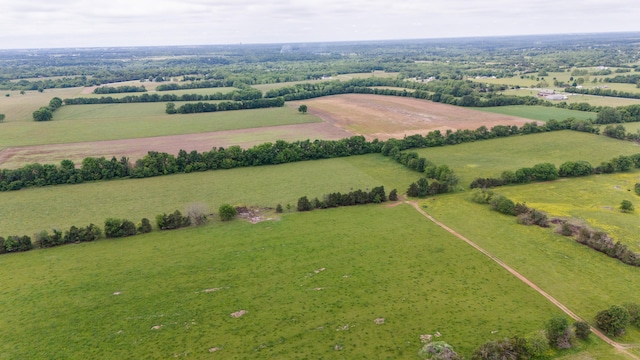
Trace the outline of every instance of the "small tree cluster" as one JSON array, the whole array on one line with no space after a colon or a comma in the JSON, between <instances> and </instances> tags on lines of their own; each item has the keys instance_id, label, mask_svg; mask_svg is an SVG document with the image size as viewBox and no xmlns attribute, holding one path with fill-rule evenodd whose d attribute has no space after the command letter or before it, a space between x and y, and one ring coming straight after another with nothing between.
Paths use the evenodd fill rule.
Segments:
<instances>
[{"instance_id":1,"label":"small tree cluster","mask_svg":"<svg viewBox=\"0 0 640 360\"><path fill-rule=\"evenodd\" d=\"M418 353L418 355L421 359L440 360L459 360L464 359L456 353L453 347L445 342L441 341L436 341L423 346Z\"/></svg>"},{"instance_id":2,"label":"small tree cluster","mask_svg":"<svg viewBox=\"0 0 640 360\"><path fill-rule=\"evenodd\" d=\"M623 335L630 320L630 315L628 310L622 306L614 305L607 309L599 312L596 316L596 326L609 335L616 336Z\"/></svg>"},{"instance_id":3,"label":"small tree cluster","mask_svg":"<svg viewBox=\"0 0 640 360\"><path fill-rule=\"evenodd\" d=\"M116 238L132 236L137 234L137 229L134 223L126 219L109 218L105 220L104 230L106 238Z\"/></svg>"},{"instance_id":4,"label":"small tree cluster","mask_svg":"<svg viewBox=\"0 0 640 360\"><path fill-rule=\"evenodd\" d=\"M35 236L34 245L39 248L47 248L71 243L90 242L99 239L102 235L102 231L98 226L91 224L85 227L80 227L72 226L63 233L61 231L54 229L50 235L45 229Z\"/></svg>"},{"instance_id":5,"label":"small tree cluster","mask_svg":"<svg viewBox=\"0 0 640 360\"><path fill-rule=\"evenodd\" d=\"M180 228L190 226L191 224L189 217L185 216L177 209L175 212L167 215L166 213L156 215L156 224L159 230L171 230Z\"/></svg>"},{"instance_id":6,"label":"small tree cluster","mask_svg":"<svg viewBox=\"0 0 640 360\"><path fill-rule=\"evenodd\" d=\"M298 199L297 211L309 211L315 209L319 209L367 204L372 203L379 203L387 201L387 197L383 186L382 186L372 188L372 190L368 192L359 189L348 193L331 193L324 196L322 201L316 198L310 201L306 195Z\"/></svg>"},{"instance_id":7,"label":"small tree cluster","mask_svg":"<svg viewBox=\"0 0 640 360\"><path fill-rule=\"evenodd\" d=\"M640 254L636 253L629 249L626 245L619 242L614 242L612 238L605 232L594 230L586 226L582 226L580 227L576 227L575 240L580 243L600 252L604 253L608 256L619 260L626 264L636 266L640 266Z\"/></svg>"},{"instance_id":8,"label":"small tree cluster","mask_svg":"<svg viewBox=\"0 0 640 360\"><path fill-rule=\"evenodd\" d=\"M407 190L407 196L414 197L423 197L435 195L445 193L450 191L453 189L446 183L435 180L429 182L426 177L421 177L418 181L411 184Z\"/></svg>"},{"instance_id":9,"label":"small tree cluster","mask_svg":"<svg viewBox=\"0 0 640 360\"><path fill-rule=\"evenodd\" d=\"M566 349L571 348L571 330L569 326L568 320L563 316L558 316L548 320L545 324L545 329L547 338L551 346L561 349Z\"/></svg>"},{"instance_id":10,"label":"small tree cluster","mask_svg":"<svg viewBox=\"0 0 640 360\"><path fill-rule=\"evenodd\" d=\"M527 343L525 339L516 336L511 338L506 338L502 340L496 340L487 342L483 344L473 352L472 357L473 360L483 360L506 359L512 359L516 360L529 358L529 351L527 347Z\"/></svg>"},{"instance_id":11,"label":"small tree cluster","mask_svg":"<svg viewBox=\"0 0 640 360\"><path fill-rule=\"evenodd\" d=\"M619 207L620 211L626 213L630 213L634 212L635 209L633 204L631 201L627 200L623 200L620 205Z\"/></svg>"},{"instance_id":12,"label":"small tree cluster","mask_svg":"<svg viewBox=\"0 0 640 360\"><path fill-rule=\"evenodd\" d=\"M16 236L9 236L6 238L0 237L0 254L7 253L18 252L22 252L30 250L33 248L31 237L27 236Z\"/></svg>"}]
</instances>

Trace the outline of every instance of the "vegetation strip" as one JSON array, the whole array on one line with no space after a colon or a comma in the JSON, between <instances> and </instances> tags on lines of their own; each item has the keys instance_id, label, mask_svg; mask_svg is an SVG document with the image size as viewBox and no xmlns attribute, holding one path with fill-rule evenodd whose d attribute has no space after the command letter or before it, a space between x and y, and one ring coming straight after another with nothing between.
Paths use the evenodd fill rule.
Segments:
<instances>
[{"instance_id":1,"label":"vegetation strip","mask_svg":"<svg viewBox=\"0 0 640 360\"><path fill-rule=\"evenodd\" d=\"M431 221L448 232L465 242L491 259L512 274L517 278L532 288L551 302L576 321L580 321L584 322L584 320L574 313L567 307L514 269L478 245L437 220L428 214L415 202L405 202L413 206L418 212ZM622 344L616 342L608 337L596 328L590 326L592 332L604 341L631 358L636 360L640 360L640 358L627 350L632 345Z\"/></svg>"}]
</instances>

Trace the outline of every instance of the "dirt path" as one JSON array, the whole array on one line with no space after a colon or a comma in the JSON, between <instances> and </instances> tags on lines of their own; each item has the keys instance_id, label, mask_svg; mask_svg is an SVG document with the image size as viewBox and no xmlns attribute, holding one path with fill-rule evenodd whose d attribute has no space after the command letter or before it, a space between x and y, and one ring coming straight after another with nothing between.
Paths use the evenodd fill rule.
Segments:
<instances>
[{"instance_id":1,"label":"dirt path","mask_svg":"<svg viewBox=\"0 0 640 360\"><path fill-rule=\"evenodd\" d=\"M442 228L473 247L494 261L547 299L576 321L585 321L559 301L543 290L530 280L490 253L478 245L437 220L421 209L417 203L409 201L405 202L413 206L422 215ZM616 342L608 337L596 328L591 327L591 331L597 336L607 343L626 355L631 359L640 360L640 358L627 350L629 348L633 347L632 345L622 344Z\"/></svg>"}]
</instances>

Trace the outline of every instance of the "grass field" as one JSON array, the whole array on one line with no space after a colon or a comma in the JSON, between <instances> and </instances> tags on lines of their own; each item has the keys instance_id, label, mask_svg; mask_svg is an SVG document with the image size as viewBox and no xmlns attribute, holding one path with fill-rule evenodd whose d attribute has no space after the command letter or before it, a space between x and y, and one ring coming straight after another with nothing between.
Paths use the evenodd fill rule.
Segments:
<instances>
[{"instance_id":1,"label":"grass field","mask_svg":"<svg viewBox=\"0 0 640 360\"><path fill-rule=\"evenodd\" d=\"M48 106L51 99L55 97L66 98L79 96L83 88L78 88L56 89L49 89L45 90L41 93L37 91L26 91L24 95L17 91L0 91L0 113L5 114L6 118L4 124L0 124L3 134L8 123L19 122L33 122L33 112L44 106ZM8 93L10 97L3 96Z\"/></svg>"},{"instance_id":2,"label":"grass field","mask_svg":"<svg viewBox=\"0 0 640 360\"><path fill-rule=\"evenodd\" d=\"M499 177L504 170L515 171L522 167L532 166L538 163L550 162L558 166L567 161L586 160L595 166L616 156L640 153L640 147L631 142L616 140L602 136L571 131L559 131L555 132L519 136L457 145L423 149L416 150L420 155L438 164L446 164L453 169L460 178L460 186L467 189L472 180L478 177Z\"/></svg>"},{"instance_id":3,"label":"grass field","mask_svg":"<svg viewBox=\"0 0 640 360\"><path fill-rule=\"evenodd\" d=\"M263 84L252 85L252 87L260 90L264 93L270 90L275 89L291 86L298 84L314 83L338 80L347 81L352 79L374 77L395 77L400 73L389 73L381 71L377 71L370 73L361 73L343 74L318 80L307 80L277 83Z\"/></svg>"},{"instance_id":4,"label":"grass field","mask_svg":"<svg viewBox=\"0 0 640 360\"><path fill-rule=\"evenodd\" d=\"M55 113L53 121L41 123L31 121L0 124L3 130L0 134L0 147L34 145L66 143L92 141L126 139L145 137L173 135L283 125L320 122L319 118L309 114L302 116L295 110L288 107L179 115L169 115L165 113L163 103L139 103L135 104L115 104L64 106Z\"/></svg>"},{"instance_id":5,"label":"grass field","mask_svg":"<svg viewBox=\"0 0 640 360\"><path fill-rule=\"evenodd\" d=\"M551 107L518 105L513 106L487 107L472 108L481 111L489 112L506 115L515 116L541 121L547 121L553 119L560 121L572 117L579 120L596 119L597 113L586 112L582 111L563 109Z\"/></svg>"},{"instance_id":6,"label":"grass field","mask_svg":"<svg viewBox=\"0 0 640 360\"><path fill-rule=\"evenodd\" d=\"M13 339L0 344L0 358L165 358L176 357L257 358L379 358L414 359L421 346L420 335L441 333L439 340L446 341L468 358L475 347L490 339L516 335L524 336L542 328L545 320L561 311L493 262L422 217L412 208L406 205L397 207L367 206L286 215L282 220L254 225L239 221L123 239L101 241L0 257L5 272L0 299L0 336ZM233 318L229 314L246 309L243 317ZM373 320L383 318L385 324L377 325Z\"/></svg>"},{"instance_id":7,"label":"grass field","mask_svg":"<svg viewBox=\"0 0 640 360\"><path fill-rule=\"evenodd\" d=\"M423 203L428 213L498 257L514 268L592 324L597 312L612 305L628 302L637 302L637 295L640 291L640 273L637 268L627 265L569 239L556 234L552 230L517 224L515 217L500 214L493 211L487 206L473 203L467 199L469 195L461 193L424 200ZM629 326L625 336L616 340L625 343L640 344L640 331Z\"/></svg>"},{"instance_id":8,"label":"grass field","mask_svg":"<svg viewBox=\"0 0 640 360\"><path fill-rule=\"evenodd\" d=\"M144 94L152 95L157 94L161 96L167 94L174 94L179 96L186 94L191 94L208 95L218 93L228 93L239 89L232 87L221 87L217 88L211 88L189 89L182 90L160 91L151 90L151 91L136 93L126 93L104 94L83 94L76 97L98 98L103 97L122 98L128 96L140 96Z\"/></svg>"},{"instance_id":9,"label":"grass field","mask_svg":"<svg viewBox=\"0 0 640 360\"><path fill-rule=\"evenodd\" d=\"M640 197L633 192L634 184L640 182L640 171L634 172L591 176L587 177L533 184L526 186L511 186L497 189L495 190L518 202L525 202L530 206L548 213L552 216L567 217L582 219L589 223L592 227L598 228L610 234L616 241L620 241L629 246L636 252L640 253L640 240L637 235L640 231L640 213L623 213L617 210L622 200L629 200L634 204L636 209L640 209Z\"/></svg>"},{"instance_id":10,"label":"grass field","mask_svg":"<svg viewBox=\"0 0 640 360\"><path fill-rule=\"evenodd\" d=\"M0 227L2 236L16 233L32 235L40 230L55 228L68 229L71 225L82 226L92 223L102 226L107 217L127 218L137 221L144 217L154 220L156 214L182 210L190 203L205 203L213 212L223 203L274 208L279 202L284 206L291 204L294 209L300 196L320 197L331 192L344 192L384 185L387 192L396 187L402 194L411 182L416 181L420 174L405 169L393 161L380 155L368 155L354 157L294 163L279 165L175 175L143 179L120 180L72 185L65 185L0 193L0 198L6 215L0 218Z\"/></svg>"}]
</instances>

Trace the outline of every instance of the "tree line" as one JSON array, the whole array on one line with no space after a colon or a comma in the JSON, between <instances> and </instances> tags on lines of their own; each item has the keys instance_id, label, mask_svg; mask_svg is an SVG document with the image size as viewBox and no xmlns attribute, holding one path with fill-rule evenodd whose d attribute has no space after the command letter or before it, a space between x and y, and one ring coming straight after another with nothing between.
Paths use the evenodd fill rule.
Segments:
<instances>
[{"instance_id":1,"label":"tree line","mask_svg":"<svg viewBox=\"0 0 640 360\"><path fill-rule=\"evenodd\" d=\"M470 189L481 188L489 188L512 184L524 184L537 181L546 181L555 180L561 177L571 177L586 176L594 174L605 174L617 172L624 172L628 171L632 168L640 168L640 153L628 156L624 155L618 156L606 161L595 167L585 160L563 162L558 169L553 163L543 163L537 164L531 167L524 167L514 171L504 171L499 178L476 178L470 185Z\"/></svg>"},{"instance_id":2,"label":"tree line","mask_svg":"<svg viewBox=\"0 0 640 360\"><path fill-rule=\"evenodd\" d=\"M148 233L154 230L150 220L144 217L136 224L127 219L106 218L103 229L93 224L83 227L72 226L64 231L54 229L50 232L43 230L36 234L33 239L29 236L9 236L5 238L0 236L0 254L29 251L35 248L49 248L68 244L94 241L103 238L119 238ZM156 215L156 229L161 230L172 230L190 226L199 226L207 223L212 214L205 208L193 204L188 206L186 216L177 210L169 214L164 213ZM221 221L227 221L233 219L237 213L236 209L228 204L222 204L219 209L218 215Z\"/></svg>"},{"instance_id":3,"label":"tree line","mask_svg":"<svg viewBox=\"0 0 640 360\"><path fill-rule=\"evenodd\" d=\"M310 201L307 196L303 196L298 199L297 206L297 211L303 212L315 209L321 209L368 204L385 202L388 200L393 201L397 201L397 192L395 189L391 191L388 199L383 186L379 186L371 189L371 191L364 191L360 189L343 194L339 192L326 194L321 201L317 197Z\"/></svg>"},{"instance_id":4,"label":"tree line","mask_svg":"<svg viewBox=\"0 0 640 360\"><path fill-rule=\"evenodd\" d=\"M181 95L171 94L153 94L131 95L120 98L107 97L95 98L68 98L63 101L65 105L107 104L114 103L144 103L159 102L182 101L203 101L226 100L231 100L236 101L262 99L262 91L255 89L242 89L225 93L219 92L212 94L205 95L197 94L185 94Z\"/></svg>"},{"instance_id":5,"label":"tree line","mask_svg":"<svg viewBox=\"0 0 640 360\"><path fill-rule=\"evenodd\" d=\"M253 109L262 108L280 107L284 106L285 102L283 98L279 97L280 98L268 99L244 100L231 102L225 101L217 103L207 103L203 102L193 103L187 103L176 108L174 103L167 103L165 111L168 114L186 114L212 112Z\"/></svg>"},{"instance_id":6,"label":"tree line","mask_svg":"<svg viewBox=\"0 0 640 360\"><path fill-rule=\"evenodd\" d=\"M110 86L103 86L95 88L93 92L95 94L110 94L117 93L140 92L145 92L147 91L145 87L141 86L124 85L116 87Z\"/></svg>"},{"instance_id":7,"label":"tree line","mask_svg":"<svg viewBox=\"0 0 640 360\"><path fill-rule=\"evenodd\" d=\"M187 90L185 89L215 88L220 87L230 87L234 86L234 80L227 80L221 79L219 80L211 80L195 81L186 83L178 84L177 83L163 84L157 86L155 91Z\"/></svg>"},{"instance_id":8,"label":"tree line","mask_svg":"<svg viewBox=\"0 0 640 360\"><path fill-rule=\"evenodd\" d=\"M163 152L151 151L132 165L125 156L118 160L114 156L109 160L103 157L88 157L83 159L80 169L70 160L63 160L59 166L52 164L29 164L17 169L0 169L0 191L17 190L28 187L81 183L87 181L115 179L128 177L141 178L180 173L253 166L273 165L293 162L377 153L387 156L392 149L396 147L401 151L413 148L421 148L443 146L494 138L549 131L557 131L567 128L579 131L595 131L588 122L568 119L562 122L550 121L543 125L532 123L525 124L521 127L497 125L489 129L483 126L475 130L467 130L447 131L444 135L438 130L432 131L425 135L417 134L400 139L378 140L367 141L362 135L338 140L308 140L289 142L279 140L274 143L268 142L245 150L238 146L222 147L203 152L180 150L177 156Z\"/></svg>"},{"instance_id":9,"label":"tree line","mask_svg":"<svg viewBox=\"0 0 640 360\"><path fill-rule=\"evenodd\" d=\"M621 83L636 84L640 85L640 74L633 74L629 75L617 75L613 77L605 78L604 81L610 83Z\"/></svg>"},{"instance_id":10,"label":"tree line","mask_svg":"<svg viewBox=\"0 0 640 360\"><path fill-rule=\"evenodd\" d=\"M587 88L567 87L564 92L590 95L601 96L615 97L635 99L640 99L640 93L601 88Z\"/></svg>"},{"instance_id":11,"label":"tree line","mask_svg":"<svg viewBox=\"0 0 640 360\"><path fill-rule=\"evenodd\" d=\"M57 97L53 97L55 98L51 99L48 106L44 106L33 112L32 116L34 121L49 121L53 119L53 113L63 105L63 101Z\"/></svg>"}]
</instances>

